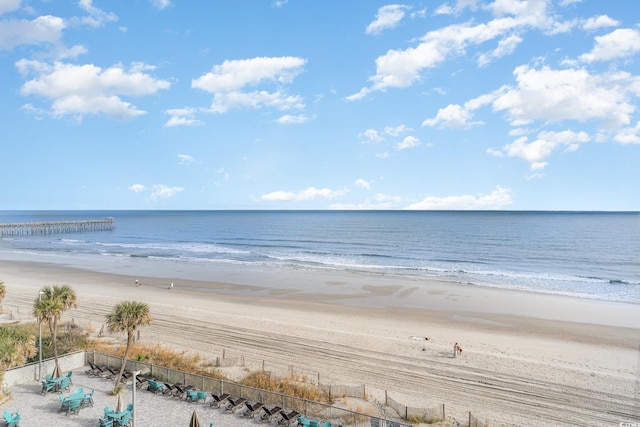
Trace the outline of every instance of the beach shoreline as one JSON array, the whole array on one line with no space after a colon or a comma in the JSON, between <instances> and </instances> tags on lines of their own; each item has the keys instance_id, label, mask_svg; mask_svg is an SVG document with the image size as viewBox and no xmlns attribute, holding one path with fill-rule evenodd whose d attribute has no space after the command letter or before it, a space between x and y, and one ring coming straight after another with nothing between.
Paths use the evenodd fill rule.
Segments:
<instances>
[{"instance_id":1,"label":"beach shoreline","mask_svg":"<svg viewBox=\"0 0 640 427\"><path fill-rule=\"evenodd\" d=\"M459 421L469 410L495 422L518 425L559 425L598 420L598 403L619 399L620 414L640 400L634 385L638 378L638 345L640 337L637 305L497 289L438 281L416 284L403 279L361 277L351 274L299 271L244 271L236 266L214 276L232 280L194 280L174 272L172 277L132 274L129 264L140 260L125 260L120 275L57 263L11 259L0 257L0 277L9 291L2 305L27 321L38 290L44 285L67 284L77 290L79 307L62 318L99 328L106 314L119 301L127 299L149 302L155 322L141 333L146 340L215 356L223 352L242 356L249 365L296 366L338 383L365 384L373 397L391 393L410 407L445 403L451 410L446 412ZM538 388L564 395L547 408L536 408ZM460 357L452 358L452 345L458 341L464 350ZM609 421L634 421L608 415ZM596 405L581 404L584 399L596 400ZM525 402L508 402L509 395ZM430 338L423 342L410 337Z\"/></svg>"}]
</instances>

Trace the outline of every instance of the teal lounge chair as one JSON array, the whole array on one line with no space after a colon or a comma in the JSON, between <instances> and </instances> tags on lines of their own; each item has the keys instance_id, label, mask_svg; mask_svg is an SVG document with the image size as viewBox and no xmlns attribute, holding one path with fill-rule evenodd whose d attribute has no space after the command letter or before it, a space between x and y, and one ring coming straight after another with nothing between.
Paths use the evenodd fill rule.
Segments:
<instances>
[{"instance_id":1,"label":"teal lounge chair","mask_svg":"<svg viewBox=\"0 0 640 427\"><path fill-rule=\"evenodd\" d=\"M7 427L15 427L19 426L19 425L21 418L20 414L17 412L11 413L9 410L5 409L4 412L4 419L7 423Z\"/></svg>"},{"instance_id":2,"label":"teal lounge chair","mask_svg":"<svg viewBox=\"0 0 640 427\"><path fill-rule=\"evenodd\" d=\"M94 403L93 397L95 390L92 390L90 393L84 394L83 399L82 406L89 406L93 407Z\"/></svg>"},{"instance_id":3,"label":"teal lounge chair","mask_svg":"<svg viewBox=\"0 0 640 427\"><path fill-rule=\"evenodd\" d=\"M105 418L107 417L103 418L99 418L99 426L102 427L113 427L114 425L114 420L109 418Z\"/></svg>"},{"instance_id":4,"label":"teal lounge chair","mask_svg":"<svg viewBox=\"0 0 640 427\"><path fill-rule=\"evenodd\" d=\"M71 412L72 413L78 414L82 406L83 398L76 398L68 401L68 406L67 414L68 416Z\"/></svg>"}]
</instances>

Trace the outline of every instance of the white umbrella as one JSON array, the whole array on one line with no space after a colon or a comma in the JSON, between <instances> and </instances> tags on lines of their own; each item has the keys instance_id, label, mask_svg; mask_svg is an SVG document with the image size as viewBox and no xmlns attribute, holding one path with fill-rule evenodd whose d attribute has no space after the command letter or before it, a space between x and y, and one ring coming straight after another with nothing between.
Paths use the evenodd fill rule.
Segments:
<instances>
[{"instance_id":1,"label":"white umbrella","mask_svg":"<svg viewBox=\"0 0 640 427\"><path fill-rule=\"evenodd\" d=\"M118 412L122 412L124 409L124 405L123 403L121 394L118 394L114 411L118 413Z\"/></svg>"},{"instance_id":2,"label":"white umbrella","mask_svg":"<svg viewBox=\"0 0 640 427\"><path fill-rule=\"evenodd\" d=\"M189 426L190 427L200 427L200 423L199 419L195 410L193 412Z\"/></svg>"}]
</instances>

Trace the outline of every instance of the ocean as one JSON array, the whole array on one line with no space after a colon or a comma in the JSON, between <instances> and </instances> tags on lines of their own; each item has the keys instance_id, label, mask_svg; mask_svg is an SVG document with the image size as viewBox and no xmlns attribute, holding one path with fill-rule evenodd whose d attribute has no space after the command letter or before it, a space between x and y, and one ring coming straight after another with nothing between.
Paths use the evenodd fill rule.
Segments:
<instances>
[{"instance_id":1,"label":"ocean","mask_svg":"<svg viewBox=\"0 0 640 427\"><path fill-rule=\"evenodd\" d=\"M118 273L117 259L154 259L204 271L230 266L303 271L334 271L360 275L410 278L415 281L434 278L459 283L640 304L640 213L634 212L385 211L2 211L0 215L0 223L85 220L115 217L117 227L111 231L0 237L0 254L19 254L28 260L32 256L45 256L48 261L65 260L101 259L106 267Z\"/></svg>"}]
</instances>

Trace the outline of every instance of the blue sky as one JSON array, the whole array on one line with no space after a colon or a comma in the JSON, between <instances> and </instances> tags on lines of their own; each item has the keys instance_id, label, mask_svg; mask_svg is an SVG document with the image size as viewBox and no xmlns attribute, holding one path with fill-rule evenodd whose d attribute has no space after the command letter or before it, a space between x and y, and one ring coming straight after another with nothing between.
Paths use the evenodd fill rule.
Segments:
<instances>
[{"instance_id":1,"label":"blue sky","mask_svg":"<svg viewBox=\"0 0 640 427\"><path fill-rule=\"evenodd\" d=\"M205 1L163 0L0 0L0 113L2 117L2 171L0 209L474 209L545 210L638 210L640 174L640 9L623 0L461 0L390 3L379 1L227 0Z\"/></svg>"}]
</instances>

